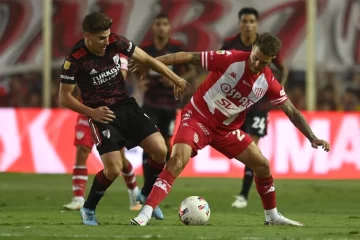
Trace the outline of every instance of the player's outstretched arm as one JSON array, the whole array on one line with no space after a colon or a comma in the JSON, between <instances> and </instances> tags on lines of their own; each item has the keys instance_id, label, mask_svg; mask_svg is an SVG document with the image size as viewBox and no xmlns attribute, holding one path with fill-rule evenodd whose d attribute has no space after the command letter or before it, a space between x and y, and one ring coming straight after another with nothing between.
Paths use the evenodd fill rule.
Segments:
<instances>
[{"instance_id":1,"label":"player's outstretched arm","mask_svg":"<svg viewBox=\"0 0 360 240\"><path fill-rule=\"evenodd\" d=\"M165 65L189 64L196 65L201 65L201 53L197 52L179 52L177 53L173 53L161 56L154 58ZM147 72L148 69L144 68L142 67L144 67L139 61L135 62L134 61L130 61L129 67L130 69L133 73L138 72L142 73Z\"/></svg>"},{"instance_id":2,"label":"player's outstretched arm","mask_svg":"<svg viewBox=\"0 0 360 240\"><path fill-rule=\"evenodd\" d=\"M318 139L312 131L306 120L299 110L295 108L291 101L288 98L284 103L280 104L279 107L288 117L293 124L308 138L311 143L313 148L317 148L320 146L326 151L330 151L330 144L324 140Z\"/></svg>"},{"instance_id":3,"label":"player's outstretched arm","mask_svg":"<svg viewBox=\"0 0 360 240\"><path fill-rule=\"evenodd\" d=\"M179 98L184 91L186 87L187 83L188 82L177 75L167 67L160 61L148 55L148 54L138 47L136 47L132 56L133 59L139 63L145 66L150 68L155 71L159 73L174 83L175 87L175 98Z\"/></svg>"},{"instance_id":4,"label":"player's outstretched arm","mask_svg":"<svg viewBox=\"0 0 360 240\"><path fill-rule=\"evenodd\" d=\"M197 65L201 65L201 53L199 52L177 52L179 53L174 53L161 56L156 58L159 61L165 64L166 65L187 64Z\"/></svg>"}]
</instances>

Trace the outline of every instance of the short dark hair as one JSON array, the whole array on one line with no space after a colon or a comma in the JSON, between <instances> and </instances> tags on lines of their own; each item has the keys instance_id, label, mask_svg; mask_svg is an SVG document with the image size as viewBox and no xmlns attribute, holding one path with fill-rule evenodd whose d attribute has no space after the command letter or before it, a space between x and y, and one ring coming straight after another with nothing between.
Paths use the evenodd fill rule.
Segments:
<instances>
[{"instance_id":1,"label":"short dark hair","mask_svg":"<svg viewBox=\"0 0 360 240\"><path fill-rule=\"evenodd\" d=\"M105 14L98 12L94 12L85 16L85 17L82 23L82 28L84 32L96 33L108 30L111 27L112 23L112 19L108 16Z\"/></svg>"},{"instance_id":2,"label":"short dark hair","mask_svg":"<svg viewBox=\"0 0 360 240\"><path fill-rule=\"evenodd\" d=\"M242 15L246 14L250 14L255 15L255 16L257 20L259 19L259 15L258 11L254 8L248 7L247 7L240 9L240 11L238 12L238 16L239 20L241 19Z\"/></svg>"},{"instance_id":3,"label":"short dark hair","mask_svg":"<svg viewBox=\"0 0 360 240\"><path fill-rule=\"evenodd\" d=\"M159 19L164 18L169 19L168 15L165 13L159 13L155 18L155 19Z\"/></svg>"},{"instance_id":4,"label":"short dark hair","mask_svg":"<svg viewBox=\"0 0 360 240\"><path fill-rule=\"evenodd\" d=\"M273 57L277 55L281 47L281 41L275 36L270 33L266 32L261 34L260 34L256 41L254 45L257 46L262 53L268 56L273 56Z\"/></svg>"}]
</instances>

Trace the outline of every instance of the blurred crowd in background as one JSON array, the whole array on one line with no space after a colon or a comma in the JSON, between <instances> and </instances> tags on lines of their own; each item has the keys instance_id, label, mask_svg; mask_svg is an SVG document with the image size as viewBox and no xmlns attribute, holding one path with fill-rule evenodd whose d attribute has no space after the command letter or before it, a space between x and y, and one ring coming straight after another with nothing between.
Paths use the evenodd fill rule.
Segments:
<instances>
[{"instance_id":1,"label":"blurred crowd in background","mask_svg":"<svg viewBox=\"0 0 360 240\"><path fill-rule=\"evenodd\" d=\"M316 109L322 111L360 111L360 72L350 69L347 71L338 72L324 71L317 72L317 102ZM0 76L0 107L42 107L42 76L41 72L35 72L18 75L4 76ZM295 106L302 110L306 109L305 71L290 71L289 77L285 87L287 93ZM134 76L130 76L127 81L128 89L130 93L134 95L141 105L142 97L142 93L145 89ZM56 108L60 106L58 101L59 79L59 70L55 70L53 74L52 90L51 94L52 98L52 107ZM206 73L199 70L196 81L199 85L204 78Z\"/></svg>"}]
</instances>

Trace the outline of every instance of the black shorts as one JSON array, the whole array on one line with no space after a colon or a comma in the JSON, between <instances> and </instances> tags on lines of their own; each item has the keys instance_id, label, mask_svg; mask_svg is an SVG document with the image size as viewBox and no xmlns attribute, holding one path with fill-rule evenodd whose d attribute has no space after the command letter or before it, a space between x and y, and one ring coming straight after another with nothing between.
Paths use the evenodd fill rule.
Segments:
<instances>
[{"instance_id":1,"label":"black shorts","mask_svg":"<svg viewBox=\"0 0 360 240\"><path fill-rule=\"evenodd\" d=\"M97 149L100 155L110 152L119 150L124 146L128 149L138 146L145 138L158 131L158 130L155 124L150 118L146 116L133 98L126 100L126 101L109 106L109 107L114 113L116 117L111 123L103 124L89 120L90 125L95 143L96 143Z\"/></svg>"},{"instance_id":2,"label":"black shorts","mask_svg":"<svg viewBox=\"0 0 360 240\"><path fill-rule=\"evenodd\" d=\"M254 135L260 138L266 136L267 134L267 128L268 114L269 110L267 109L261 109L253 108L246 114L246 118L244 123L241 127L241 130L250 135Z\"/></svg>"},{"instance_id":3,"label":"black shorts","mask_svg":"<svg viewBox=\"0 0 360 240\"><path fill-rule=\"evenodd\" d=\"M166 109L156 108L144 105L142 109L145 114L151 119L152 119L159 129L161 133L164 137L169 137L173 136L175 124L176 114L176 109L172 110Z\"/></svg>"}]
</instances>

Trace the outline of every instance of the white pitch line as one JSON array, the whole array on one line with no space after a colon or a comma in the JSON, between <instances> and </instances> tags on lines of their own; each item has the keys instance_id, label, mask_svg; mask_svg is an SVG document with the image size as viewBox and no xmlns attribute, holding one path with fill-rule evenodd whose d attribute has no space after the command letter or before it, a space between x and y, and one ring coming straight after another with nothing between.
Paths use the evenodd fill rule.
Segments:
<instances>
[{"instance_id":1,"label":"white pitch line","mask_svg":"<svg viewBox=\"0 0 360 240\"><path fill-rule=\"evenodd\" d=\"M86 234L82 235L74 234L76 235L71 235L47 234L27 234L9 233L0 233L0 237L47 237L58 237L77 238L99 238L104 239L102 238L125 239L136 239L140 238L144 239L155 238L163 238L159 235L150 235L134 236L134 237L122 235L101 236L88 235Z\"/></svg>"}]
</instances>

